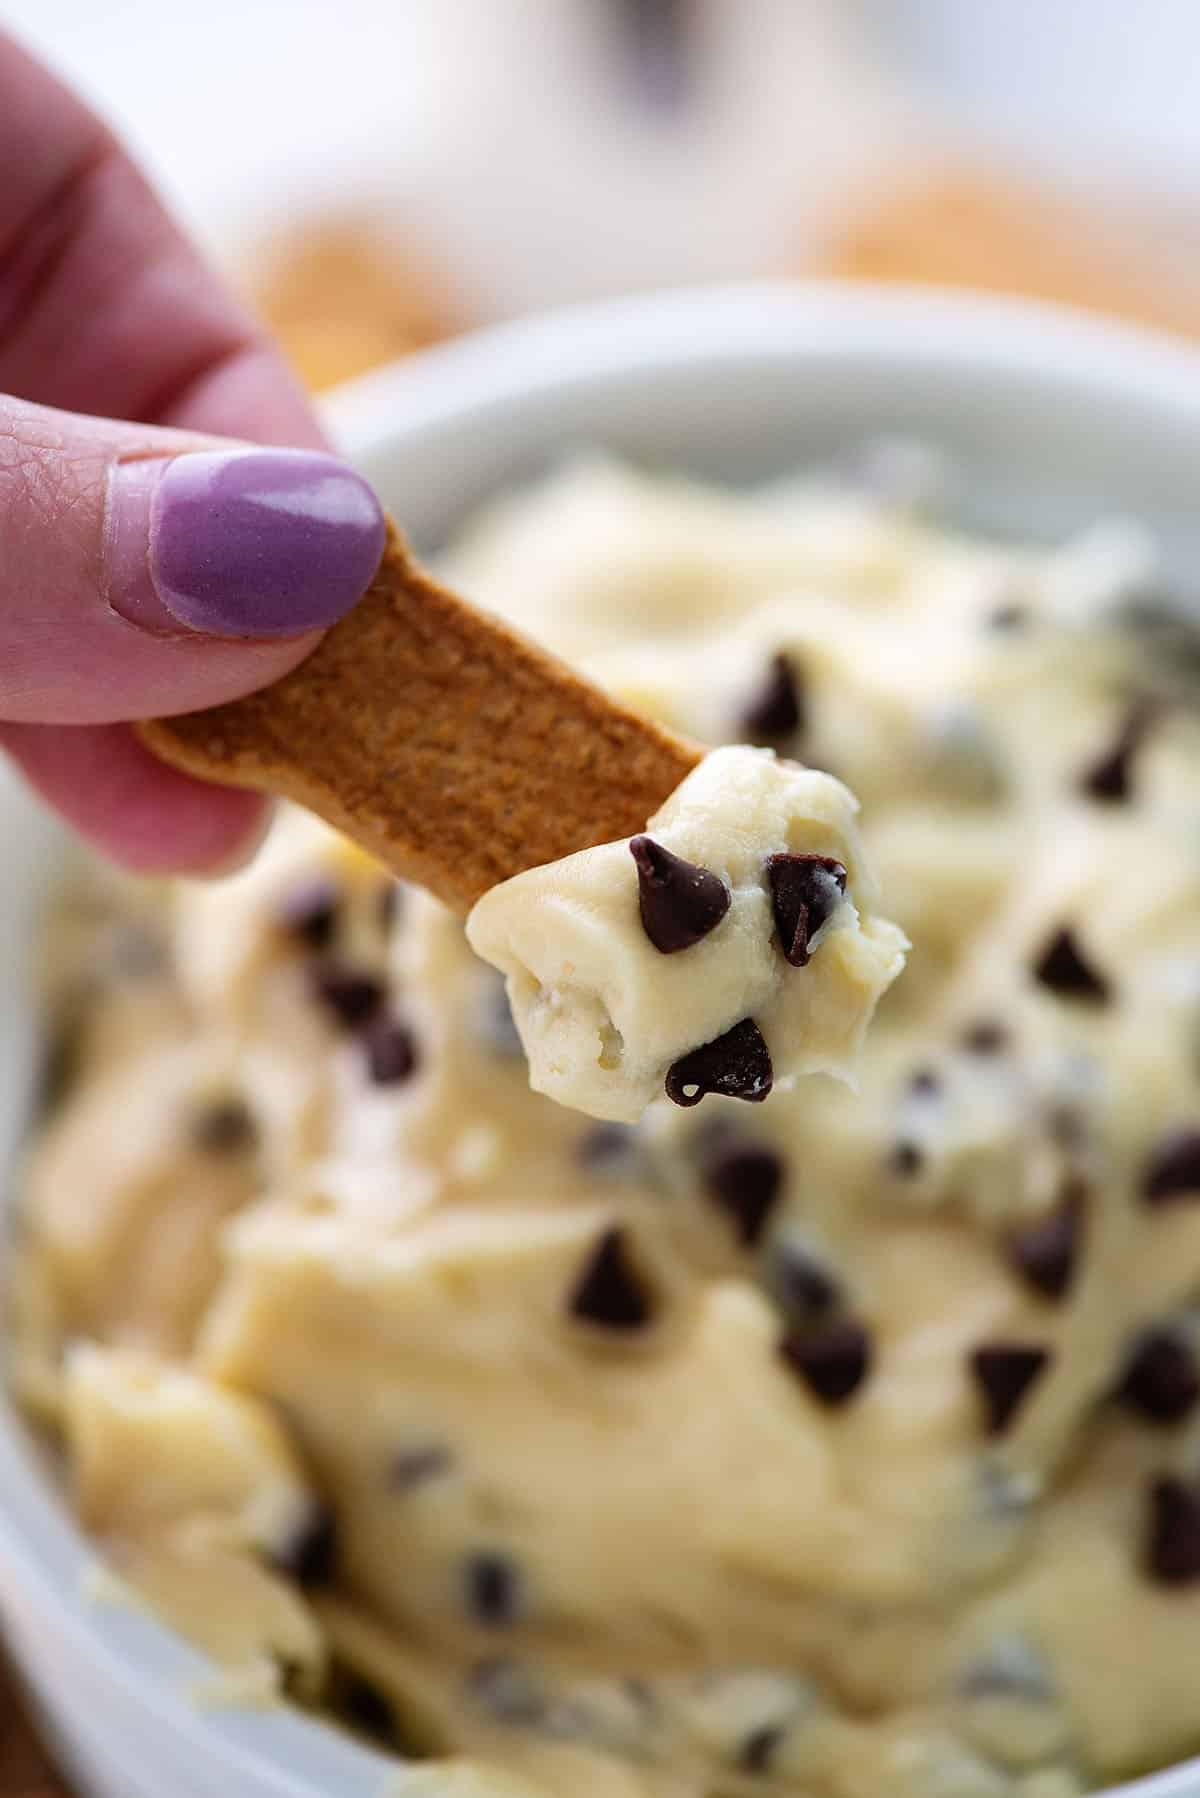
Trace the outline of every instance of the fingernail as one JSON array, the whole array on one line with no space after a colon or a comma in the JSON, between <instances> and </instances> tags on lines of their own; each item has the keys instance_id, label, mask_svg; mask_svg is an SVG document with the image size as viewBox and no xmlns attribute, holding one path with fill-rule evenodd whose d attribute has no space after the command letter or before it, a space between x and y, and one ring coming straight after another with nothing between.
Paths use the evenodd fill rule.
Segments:
<instances>
[{"instance_id":1,"label":"fingernail","mask_svg":"<svg viewBox=\"0 0 1200 1798\"><path fill-rule=\"evenodd\" d=\"M334 623L362 597L378 566L386 537L383 512L370 486L336 458L312 451L251 450L186 453L173 458L124 462L113 467L108 498L108 598L115 611L144 629L161 633L186 630L232 638L293 636Z\"/></svg>"}]
</instances>

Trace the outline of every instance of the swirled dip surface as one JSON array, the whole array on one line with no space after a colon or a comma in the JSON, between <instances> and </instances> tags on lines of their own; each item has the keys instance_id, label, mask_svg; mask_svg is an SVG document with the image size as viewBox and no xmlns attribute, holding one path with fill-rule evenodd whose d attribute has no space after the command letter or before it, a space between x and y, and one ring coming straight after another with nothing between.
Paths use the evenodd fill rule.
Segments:
<instances>
[{"instance_id":1,"label":"swirled dip surface","mask_svg":"<svg viewBox=\"0 0 1200 1798\"><path fill-rule=\"evenodd\" d=\"M599 1123L534 1094L498 976L471 953L459 923L297 815L284 819L253 869L221 885L150 889L93 877L64 910L50 948L52 995L68 1049L58 1095L32 1151L17 1273L15 1375L26 1403L62 1436L78 1513L126 1578L213 1652L399 1753L428 1757L429 1792L653 1798L1069 1798L1200 1749L1200 729L1194 712L1198 638L1158 588L1150 545L1113 527L1043 550L966 539L922 523L881 495L800 487L739 496L589 465L496 508L457 545L453 577L633 702L712 745L748 743L703 765L838 794L826 771L860 798L862 844L912 954L866 1039L856 1091L817 1073L749 1105L690 1063L681 1104L601 1101ZM784 980L830 982L870 906L850 916L859 852L839 811L826 840L770 843L771 854L818 856L775 888L728 857L709 868L682 803L646 833L658 847L597 852L620 886L618 945L673 967L713 950L745 892L772 938L759 1023L770 1048L772 995ZM635 939L644 869L656 932L693 934L722 902L702 879L673 874L661 848L729 887L725 919L676 951ZM714 956L710 991L664 998L654 1082L705 1004L726 1029Z\"/></svg>"}]
</instances>

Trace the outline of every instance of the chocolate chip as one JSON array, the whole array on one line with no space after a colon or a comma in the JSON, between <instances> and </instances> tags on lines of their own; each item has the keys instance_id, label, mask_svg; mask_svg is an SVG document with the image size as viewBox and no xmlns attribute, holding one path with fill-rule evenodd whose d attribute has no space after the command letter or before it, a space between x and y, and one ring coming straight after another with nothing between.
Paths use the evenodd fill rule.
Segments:
<instances>
[{"instance_id":1,"label":"chocolate chip","mask_svg":"<svg viewBox=\"0 0 1200 1798\"><path fill-rule=\"evenodd\" d=\"M337 1554L337 1526L333 1513L328 1507L314 1503L309 1512L288 1542L271 1556L271 1563L275 1569L293 1579L303 1588L327 1586L334 1578Z\"/></svg>"},{"instance_id":2,"label":"chocolate chip","mask_svg":"<svg viewBox=\"0 0 1200 1798\"><path fill-rule=\"evenodd\" d=\"M987 1433L1000 1434L1008 1427L1029 1390L1050 1363L1050 1353L1045 1347L1023 1344L998 1343L983 1345L972 1352L969 1364L984 1402Z\"/></svg>"},{"instance_id":3,"label":"chocolate chip","mask_svg":"<svg viewBox=\"0 0 1200 1798\"><path fill-rule=\"evenodd\" d=\"M464 1580L467 1606L476 1620L487 1627L503 1628L514 1624L518 1615L520 1596L520 1579L514 1564L504 1555L492 1552L481 1552L469 1557L464 1567Z\"/></svg>"},{"instance_id":4,"label":"chocolate chip","mask_svg":"<svg viewBox=\"0 0 1200 1798\"><path fill-rule=\"evenodd\" d=\"M1153 707L1144 702L1131 708L1112 746L1080 776L1079 787L1085 796L1102 803L1123 803L1131 798L1134 760L1146 737L1153 715Z\"/></svg>"},{"instance_id":5,"label":"chocolate chip","mask_svg":"<svg viewBox=\"0 0 1200 1798\"><path fill-rule=\"evenodd\" d=\"M386 1477L389 1488L394 1491L405 1492L447 1474L454 1464L449 1449L443 1445L435 1443L402 1450L394 1456L389 1464Z\"/></svg>"},{"instance_id":6,"label":"chocolate chip","mask_svg":"<svg viewBox=\"0 0 1200 1798\"><path fill-rule=\"evenodd\" d=\"M1073 1188L1050 1214L1018 1229L1009 1236L1006 1247L1009 1258L1016 1271L1036 1290L1048 1298L1063 1299L1069 1290L1076 1266L1084 1221L1083 1189Z\"/></svg>"},{"instance_id":7,"label":"chocolate chip","mask_svg":"<svg viewBox=\"0 0 1200 1798\"><path fill-rule=\"evenodd\" d=\"M1163 1328L1146 1332L1136 1346L1116 1393L1118 1399L1149 1422L1172 1425L1184 1418L1193 1408L1200 1396L1200 1378L1195 1357L1188 1343L1175 1333Z\"/></svg>"},{"instance_id":8,"label":"chocolate chip","mask_svg":"<svg viewBox=\"0 0 1200 1798\"><path fill-rule=\"evenodd\" d=\"M605 1175L630 1173L638 1162L640 1135L634 1126L608 1121L599 1123L590 1128L579 1141L576 1152L580 1163L589 1172Z\"/></svg>"},{"instance_id":9,"label":"chocolate chip","mask_svg":"<svg viewBox=\"0 0 1200 1798\"><path fill-rule=\"evenodd\" d=\"M752 1102L765 1100L773 1085L773 1068L767 1044L754 1020L747 1017L718 1037L679 1058L668 1070L665 1082L666 1095L676 1104L686 1108L697 1105L706 1094L711 1093Z\"/></svg>"},{"instance_id":10,"label":"chocolate chip","mask_svg":"<svg viewBox=\"0 0 1200 1798\"><path fill-rule=\"evenodd\" d=\"M807 1324L826 1317L839 1306L842 1296L838 1282L825 1264L804 1244L792 1237L781 1236L771 1243L766 1259L765 1280L773 1298L787 1317L795 1323Z\"/></svg>"},{"instance_id":11,"label":"chocolate chip","mask_svg":"<svg viewBox=\"0 0 1200 1798\"><path fill-rule=\"evenodd\" d=\"M778 853L769 857L766 866L768 884L771 894L776 935L787 961L793 966L802 967L808 964L816 936L842 900L846 889L847 871L844 865L832 858L809 854Z\"/></svg>"},{"instance_id":12,"label":"chocolate chip","mask_svg":"<svg viewBox=\"0 0 1200 1798\"><path fill-rule=\"evenodd\" d=\"M1176 1477L1155 1478L1149 1490L1149 1511L1144 1549L1144 1566L1148 1575L1159 1583L1171 1585L1189 1584L1200 1578L1200 1494Z\"/></svg>"},{"instance_id":13,"label":"chocolate chip","mask_svg":"<svg viewBox=\"0 0 1200 1798\"><path fill-rule=\"evenodd\" d=\"M942 1085L940 1077L932 1068L922 1068L913 1073L909 1081L909 1094L918 1097L932 1097L941 1093Z\"/></svg>"},{"instance_id":14,"label":"chocolate chip","mask_svg":"<svg viewBox=\"0 0 1200 1798\"><path fill-rule=\"evenodd\" d=\"M353 1728L389 1749L394 1749L402 1745L391 1700L372 1682L342 1663L334 1667L331 1683L331 1706Z\"/></svg>"},{"instance_id":15,"label":"chocolate chip","mask_svg":"<svg viewBox=\"0 0 1200 1798\"><path fill-rule=\"evenodd\" d=\"M782 652L771 657L761 689L742 713L741 732L751 742L776 743L789 738L805 727L806 710L802 679L792 660Z\"/></svg>"},{"instance_id":16,"label":"chocolate chip","mask_svg":"<svg viewBox=\"0 0 1200 1798\"><path fill-rule=\"evenodd\" d=\"M925 1159L923 1151L917 1144L909 1140L902 1140L894 1145L888 1163L891 1173L900 1178L915 1178L923 1170Z\"/></svg>"},{"instance_id":17,"label":"chocolate chip","mask_svg":"<svg viewBox=\"0 0 1200 1798\"><path fill-rule=\"evenodd\" d=\"M191 1134L195 1147L205 1153L217 1156L231 1156L251 1150L257 1142L258 1132L254 1117L248 1105L241 1098L227 1097L202 1107L192 1119Z\"/></svg>"},{"instance_id":18,"label":"chocolate chip","mask_svg":"<svg viewBox=\"0 0 1200 1798\"><path fill-rule=\"evenodd\" d=\"M383 882L378 890L377 903L377 914L379 925L385 934L390 934L401 914L403 904L404 890L400 881L388 879Z\"/></svg>"},{"instance_id":19,"label":"chocolate chip","mask_svg":"<svg viewBox=\"0 0 1200 1798\"><path fill-rule=\"evenodd\" d=\"M314 970L312 980L314 993L318 1000L331 1011L339 1022L349 1030L359 1030L377 1013L385 997L384 985L377 978L331 962Z\"/></svg>"},{"instance_id":20,"label":"chocolate chip","mask_svg":"<svg viewBox=\"0 0 1200 1798\"><path fill-rule=\"evenodd\" d=\"M650 1296L629 1256L624 1231L614 1227L603 1235L593 1251L569 1300L570 1314L578 1319L612 1330L638 1330L650 1321L653 1308Z\"/></svg>"},{"instance_id":21,"label":"chocolate chip","mask_svg":"<svg viewBox=\"0 0 1200 1798\"><path fill-rule=\"evenodd\" d=\"M782 1160L772 1149L754 1144L734 1144L713 1154L702 1171L705 1187L717 1206L729 1216L741 1244L748 1247L758 1243L770 1213L780 1196L784 1171Z\"/></svg>"},{"instance_id":22,"label":"chocolate chip","mask_svg":"<svg viewBox=\"0 0 1200 1798\"><path fill-rule=\"evenodd\" d=\"M1142 1186L1142 1197L1148 1205L1159 1205L1187 1197L1200 1197L1200 1131L1182 1128L1165 1137L1155 1149L1144 1172Z\"/></svg>"},{"instance_id":23,"label":"chocolate chip","mask_svg":"<svg viewBox=\"0 0 1200 1798\"><path fill-rule=\"evenodd\" d=\"M408 1026L394 1018L384 1017L368 1024L362 1039L369 1077L373 1084L381 1086L397 1085L406 1081L416 1072L419 1061L414 1034Z\"/></svg>"},{"instance_id":24,"label":"chocolate chip","mask_svg":"<svg viewBox=\"0 0 1200 1798\"><path fill-rule=\"evenodd\" d=\"M732 900L725 882L711 871L681 858L645 834L632 838L629 847L637 868L640 918L646 937L661 954L673 954L687 949L705 938L724 918Z\"/></svg>"},{"instance_id":25,"label":"chocolate chip","mask_svg":"<svg viewBox=\"0 0 1200 1798\"><path fill-rule=\"evenodd\" d=\"M786 1735L785 1726L778 1724L762 1725L753 1731L743 1740L738 1753L738 1766L746 1772L760 1774L768 1772L775 1754Z\"/></svg>"},{"instance_id":26,"label":"chocolate chip","mask_svg":"<svg viewBox=\"0 0 1200 1798\"><path fill-rule=\"evenodd\" d=\"M995 1020L981 1019L968 1026L961 1039L963 1048L972 1054L983 1056L997 1055L1004 1052L1010 1045L1010 1036L1004 1025Z\"/></svg>"},{"instance_id":27,"label":"chocolate chip","mask_svg":"<svg viewBox=\"0 0 1200 1798\"><path fill-rule=\"evenodd\" d=\"M308 949L319 952L329 948L335 935L340 908L341 892L337 882L328 876L316 874L286 891L277 904L275 916L279 927Z\"/></svg>"},{"instance_id":28,"label":"chocolate chip","mask_svg":"<svg viewBox=\"0 0 1200 1798\"><path fill-rule=\"evenodd\" d=\"M1089 964L1084 957L1074 932L1068 927L1062 927L1052 935L1034 965L1034 975L1038 982L1059 997L1097 1004L1107 1002L1111 995L1110 982Z\"/></svg>"},{"instance_id":29,"label":"chocolate chip","mask_svg":"<svg viewBox=\"0 0 1200 1798\"><path fill-rule=\"evenodd\" d=\"M790 1329L779 1342L779 1352L787 1365L803 1379L815 1397L827 1406L837 1406L847 1401L859 1387L869 1371L871 1360L871 1340L862 1325L850 1319L841 1319L817 1329Z\"/></svg>"}]
</instances>

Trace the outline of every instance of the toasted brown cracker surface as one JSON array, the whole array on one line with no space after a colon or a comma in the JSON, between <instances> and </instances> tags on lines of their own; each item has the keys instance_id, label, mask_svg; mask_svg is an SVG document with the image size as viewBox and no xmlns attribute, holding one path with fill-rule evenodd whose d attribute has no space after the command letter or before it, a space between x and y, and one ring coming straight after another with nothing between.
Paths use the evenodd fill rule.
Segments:
<instances>
[{"instance_id":1,"label":"toasted brown cracker surface","mask_svg":"<svg viewBox=\"0 0 1200 1798\"><path fill-rule=\"evenodd\" d=\"M499 622L440 587L417 568L394 527L378 573L361 605L328 632L310 658L277 684L233 703L140 727L144 739L158 755L195 775L290 797L327 819L403 876L427 887L454 909L465 911L483 891L514 874L589 846L636 833L701 757L700 748L631 713Z\"/></svg>"}]
</instances>

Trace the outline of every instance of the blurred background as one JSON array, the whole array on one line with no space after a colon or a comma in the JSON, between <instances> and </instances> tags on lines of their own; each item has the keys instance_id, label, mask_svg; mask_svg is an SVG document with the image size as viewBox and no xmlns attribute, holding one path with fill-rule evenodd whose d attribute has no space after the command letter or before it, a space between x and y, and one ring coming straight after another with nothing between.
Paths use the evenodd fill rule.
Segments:
<instances>
[{"instance_id":1,"label":"blurred background","mask_svg":"<svg viewBox=\"0 0 1200 1798\"><path fill-rule=\"evenodd\" d=\"M604 293L694 280L829 273L948 282L1036 293L1200 334L1200 5L1194 0L824 0L204 0L0 0L0 17L88 92L133 143L178 210L280 332L306 380L318 388L475 322Z\"/></svg>"}]
</instances>

